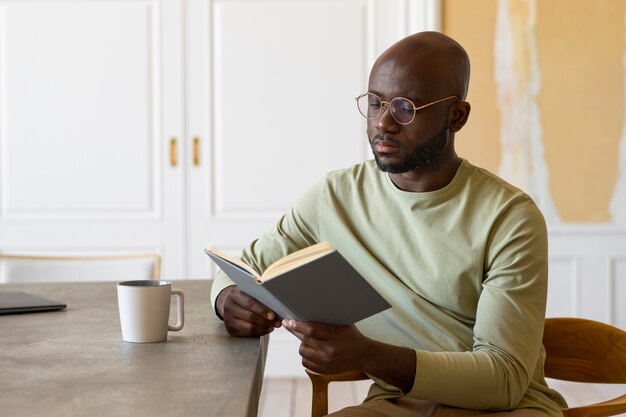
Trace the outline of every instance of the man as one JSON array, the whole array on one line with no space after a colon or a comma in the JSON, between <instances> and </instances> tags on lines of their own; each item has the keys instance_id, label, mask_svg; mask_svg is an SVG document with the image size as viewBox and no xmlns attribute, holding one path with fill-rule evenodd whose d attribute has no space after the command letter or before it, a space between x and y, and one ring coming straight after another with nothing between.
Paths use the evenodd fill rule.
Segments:
<instances>
[{"instance_id":1,"label":"man","mask_svg":"<svg viewBox=\"0 0 626 417\"><path fill-rule=\"evenodd\" d=\"M345 170L330 173L320 184L308 191L278 223L276 229L260 238L244 251L243 260L260 271L285 254L324 240L336 247L390 303L393 307L352 326L331 326L287 320L282 324L301 340L302 365L321 374L357 370L367 373L375 381L364 404L339 411L336 416L417 416L501 413L526 416L561 415L559 409L566 404L560 395L547 387L543 375L544 350L541 343L547 291L547 239L544 219L529 196L494 175L458 157L454 145L455 133L465 125L471 109L465 100L469 81L469 59L463 48L451 38L433 31L411 35L392 46L379 57L371 71L368 91L357 99L360 112L368 118L367 132L375 159ZM217 312L232 336L259 336L281 325L275 314L237 288L221 273L214 284L212 296Z\"/></svg>"}]
</instances>

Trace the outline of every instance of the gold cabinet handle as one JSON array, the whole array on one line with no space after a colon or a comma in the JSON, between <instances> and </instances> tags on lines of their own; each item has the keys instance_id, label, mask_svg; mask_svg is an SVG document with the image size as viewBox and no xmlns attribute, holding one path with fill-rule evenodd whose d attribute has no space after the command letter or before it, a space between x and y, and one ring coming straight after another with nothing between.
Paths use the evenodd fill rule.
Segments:
<instances>
[{"instance_id":1,"label":"gold cabinet handle","mask_svg":"<svg viewBox=\"0 0 626 417\"><path fill-rule=\"evenodd\" d=\"M170 138L170 164L172 167L176 167L177 165L178 160L177 141L175 137Z\"/></svg>"},{"instance_id":2,"label":"gold cabinet handle","mask_svg":"<svg viewBox=\"0 0 626 417\"><path fill-rule=\"evenodd\" d=\"M194 166L199 166L200 162L200 141L198 137L193 138L193 162Z\"/></svg>"}]
</instances>

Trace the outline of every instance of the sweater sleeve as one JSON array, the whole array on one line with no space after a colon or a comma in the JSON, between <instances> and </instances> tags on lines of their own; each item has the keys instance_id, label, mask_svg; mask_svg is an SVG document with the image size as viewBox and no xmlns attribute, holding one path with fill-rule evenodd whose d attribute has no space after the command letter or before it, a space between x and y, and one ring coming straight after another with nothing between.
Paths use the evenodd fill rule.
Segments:
<instances>
[{"instance_id":1,"label":"sweater sleeve","mask_svg":"<svg viewBox=\"0 0 626 417\"><path fill-rule=\"evenodd\" d=\"M318 243L318 211L317 206L320 194L325 184L321 182L311 188L299 198L291 209L281 217L273 229L252 242L243 252L241 259L247 264L253 267L257 272L261 273L274 262L293 252ZM222 271L218 271L211 289L211 302L215 310L217 297L227 287L236 284Z\"/></svg>"},{"instance_id":2,"label":"sweater sleeve","mask_svg":"<svg viewBox=\"0 0 626 417\"><path fill-rule=\"evenodd\" d=\"M416 350L416 372L413 388L408 395L456 407L484 410L505 410L515 408L526 393L540 357L547 292L547 231L542 215L528 196L520 196L514 200L492 227L485 255L483 284L477 307L472 352L431 352Z\"/></svg>"}]
</instances>

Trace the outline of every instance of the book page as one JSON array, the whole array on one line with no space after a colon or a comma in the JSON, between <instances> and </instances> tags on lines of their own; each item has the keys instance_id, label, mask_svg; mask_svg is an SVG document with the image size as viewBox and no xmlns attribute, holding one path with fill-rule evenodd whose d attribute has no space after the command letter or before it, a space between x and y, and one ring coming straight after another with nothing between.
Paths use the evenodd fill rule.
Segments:
<instances>
[{"instance_id":1,"label":"book page","mask_svg":"<svg viewBox=\"0 0 626 417\"><path fill-rule=\"evenodd\" d=\"M253 268L242 261L223 252L219 250L211 247L208 251L215 255L236 266L246 271L255 277L257 282L261 282L261 279L259 275Z\"/></svg>"},{"instance_id":2,"label":"book page","mask_svg":"<svg viewBox=\"0 0 626 417\"><path fill-rule=\"evenodd\" d=\"M265 281L290 270L297 268L297 267L320 257L334 250L334 248L329 244L325 242L321 242L319 243L297 251L290 254L280 259L269 266L265 271L261 277L261 281Z\"/></svg>"}]
</instances>

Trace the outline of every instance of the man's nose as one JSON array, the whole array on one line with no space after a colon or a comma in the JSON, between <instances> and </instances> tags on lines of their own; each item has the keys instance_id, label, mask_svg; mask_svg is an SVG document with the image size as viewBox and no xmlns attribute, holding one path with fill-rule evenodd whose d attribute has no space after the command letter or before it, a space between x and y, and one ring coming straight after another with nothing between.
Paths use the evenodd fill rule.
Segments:
<instances>
[{"instance_id":1,"label":"man's nose","mask_svg":"<svg viewBox=\"0 0 626 417\"><path fill-rule=\"evenodd\" d=\"M381 113L376 120L376 126L378 130L383 132L390 131L397 131L400 125L392 116L389 104L385 104L381 109Z\"/></svg>"}]
</instances>

